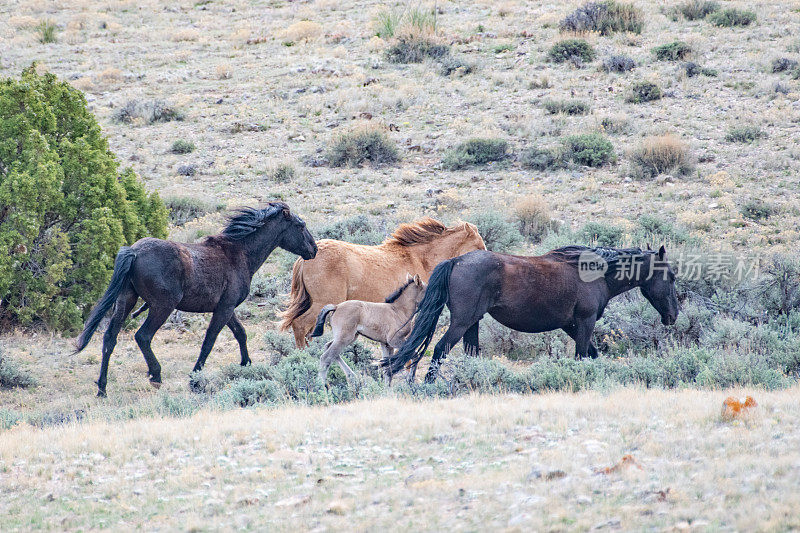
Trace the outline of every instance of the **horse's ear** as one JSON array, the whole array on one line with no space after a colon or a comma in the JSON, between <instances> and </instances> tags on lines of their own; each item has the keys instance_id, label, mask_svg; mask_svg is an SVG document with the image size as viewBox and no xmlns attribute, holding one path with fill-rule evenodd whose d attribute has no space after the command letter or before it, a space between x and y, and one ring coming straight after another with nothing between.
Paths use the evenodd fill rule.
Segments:
<instances>
[{"instance_id":1,"label":"horse's ear","mask_svg":"<svg viewBox=\"0 0 800 533\"><path fill-rule=\"evenodd\" d=\"M658 253L658 259L662 261L665 259L666 255L666 250L664 245L662 245L659 250Z\"/></svg>"},{"instance_id":2,"label":"horse's ear","mask_svg":"<svg viewBox=\"0 0 800 533\"><path fill-rule=\"evenodd\" d=\"M415 274L413 278L413 280L416 285L420 285L421 284L421 280L418 274Z\"/></svg>"},{"instance_id":3,"label":"horse's ear","mask_svg":"<svg viewBox=\"0 0 800 533\"><path fill-rule=\"evenodd\" d=\"M407 272L406 281L406 283L411 282L413 279L412 274Z\"/></svg>"}]
</instances>

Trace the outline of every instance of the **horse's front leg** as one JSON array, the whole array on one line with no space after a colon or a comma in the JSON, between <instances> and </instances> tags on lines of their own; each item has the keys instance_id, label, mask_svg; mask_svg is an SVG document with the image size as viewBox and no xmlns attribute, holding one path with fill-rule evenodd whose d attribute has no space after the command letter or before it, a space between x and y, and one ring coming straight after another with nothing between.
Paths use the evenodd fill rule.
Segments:
<instances>
[{"instance_id":1,"label":"horse's front leg","mask_svg":"<svg viewBox=\"0 0 800 533\"><path fill-rule=\"evenodd\" d=\"M246 366L252 363L250 359L246 343L247 341L246 333L243 326L234 313L228 322L227 325L233 334L239 345L241 359L240 366Z\"/></svg>"},{"instance_id":2,"label":"horse's front leg","mask_svg":"<svg viewBox=\"0 0 800 533\"><path fill-rule=\"evenodd\" d=\"M591 341L591 339L596 321L596 318L594 315L582 318L577 318L574 323L566 327L562 328L575 342L575 359L581 359L587 357L597 357L597 350Z\"/></svg>"},{"instance_id":3,"label":"horse's front leg","mask_svg":"<svg viewBox=\"0 0 800 533\"><path fill-rule=\"evenodd\" d=\"M233 314L233 306L216 310L213 314L202 345L199 357L192 371L197 371L202 370L208 356L214 345L218 335L222 329L230 321Z\"/></svg>"}]
</instances>

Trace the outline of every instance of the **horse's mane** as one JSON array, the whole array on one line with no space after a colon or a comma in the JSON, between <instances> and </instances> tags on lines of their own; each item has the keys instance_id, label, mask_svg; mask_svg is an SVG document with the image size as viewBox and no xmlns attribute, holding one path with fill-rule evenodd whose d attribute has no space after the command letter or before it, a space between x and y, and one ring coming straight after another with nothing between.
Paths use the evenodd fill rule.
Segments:
<instances>
[{"instance_id":1,"label":"horse's mane","mask_svg":"<svg viewBox=\"0 0 800 533\"><path fill-rule=\"evenodd\" d=\"M248 207L243 207L235 210L229 215L227 224L223 230L221 236L234 241L242 239L250 235L263 226L274 216L283 211L289 209L285 203L281 202L270 202L267 207L260 209Z\"/></svg>"},{"instance_id":2,"label":"horse's mane","mask_svg":"<svg viewBox=\"0 0 800 533\"><path fill-rule=\"evenodd\" d=\"M427 244L439 236L445 235L457 231L460 227L448 228L440 222L429 217L426 217L412 223L404 223L398 226L395 230L383 243L387 245L395 245L407 247L419 244Z\"/></svg>"},{"instance_id":3,"label":"horse's mane","mask_svg":"<svg viewBox=\"0 0 800 533\"><path fill-rule=\"evenodd\" d=\"M410 279L401 286L388 296L387 296L384 303L392 303L396 301L400 297L407 287L414 283L414 279Z\"/></svg>"},{"instance_id":4,"label":"horse's mane","mask_svg":"<svg viewBox=\"0 0 800 533\"><path fill-rule=\"evenodd\" d=\"M615 276L622 262L635 258L642 258L656 253L653 251L636 248L591 247L576 245L570 245L552 250L546 254L577 268L581 255L587 252L593 253L605 260L608 266L608 268L605 273L606 278Z\"/></svg>"}]
</instances>

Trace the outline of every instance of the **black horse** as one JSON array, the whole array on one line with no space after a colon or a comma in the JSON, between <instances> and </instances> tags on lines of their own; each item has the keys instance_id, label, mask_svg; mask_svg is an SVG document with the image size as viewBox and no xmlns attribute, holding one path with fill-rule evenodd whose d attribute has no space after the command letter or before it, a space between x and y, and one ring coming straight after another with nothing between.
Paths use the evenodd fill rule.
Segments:
<instances>
[{"instance_id":1,"label":"black horse","mask_svg":"<svg viewBox=\"0 0 800 533\"><path fill-rule=\"evenodd\" d=\"M249 293L252 277L273 250L278 246L307 260L316 256L317 247L303 220L291 213L288 206L281 202L274 202L262 209L244 208L234 212L221 234L208 237L198 244L186 244L145 237L129 247L121 248L116 258L112 278L105 293L92 311L77 341L75 354L84 349L103 318L113 305L114 310L103 340L101 369L98 381L98 396L105 396L109 360L122 325L140 297L146 302L137 314L149 307L148 316L135 335L135 339L146 360L150 381L156 386L161 383L161 367L150 347L153 336L174 310L213 313L194 370L201 370L221 329L228 325L240 347L241 365L250 364L244 328L234 314L234 309L243 302Z\"/></svg>"},{"instance_id":2,"label":"black horse","mask_svg":"<svg viewBox=\"0 0 800 533\"><path fill-rule=\"evenodd\" d=\"M408 364L415 368L431 341L440 315L446 304L451 312L450 326L435 348L425 382L435 381L441 360L463 336L465 352L477 354L479 321L487 312L500 323L517 331L530 332L543 332L561 328L574 340L576 357L597 357L597 351L591 340L594 326L611 298L637 287L659 313L663 324L674 325L678 314L678 302L675 287L675 274L667 261L664 246L657 252L639 249L589 248L581 246L566 246L540 256L528 257L476 251L439 263L432 273L425 296L416 311L416 322L407 340L393 356L382 360L381 364L394 374Z\"/></svg>"}]
</instances>

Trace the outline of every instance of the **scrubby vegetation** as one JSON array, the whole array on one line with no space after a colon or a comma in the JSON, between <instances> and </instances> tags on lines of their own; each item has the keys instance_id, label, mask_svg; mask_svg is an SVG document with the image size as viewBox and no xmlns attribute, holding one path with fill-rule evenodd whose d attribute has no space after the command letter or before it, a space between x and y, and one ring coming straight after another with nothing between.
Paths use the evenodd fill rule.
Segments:
<instances>
[{"instance_id":1,"label":"scrubby vegetation","mask_svg":"<svg viewBox=\"0 0 800 533\"><path fill-rule=\"evenodd\" d=\"M731 128L726 134L725 139L727 142L746 143L751 143L759 139L766 137L766 134L760 127L752 125L746 125L748 126L743 126Z\"/></svg>"},{"instance_id":2,"label":"scrubby vegetation","mask_svg":"<svg viewBox=\"0 0 800 533\"><path fill-rule=\"evenodd\" d=\"M567 61L571 61L577 66L593 61L596 56L596 53L589 43L581 39L570 39L556 42L547 53L550 60L556 63L562 63Z\"/></svg>"},{"instance_id":3,"label":"scrubby vegetation","mask_svg":"<svg viewBox=\"0 0 800 533\"><path fill-rule=\"evenodd\" d=\"M686 59L692 52L691 46L681 41L673 41L673 42L657 46L651 50L656 60L669 61L677 61Z\"/></svg>"},{"instance_id":4,"label":"scrubby vegetation","mask_svg":"<svg viewBox=\"0 0 800 533\"><path fill-rule=\"evenodd\" d=\"M10 360L3 352L0 348L0 389L23 388L31 387L36 385L36 380L27 372L21 369L16 363ZM0 428L5 425L0 419Z\"/></svg>"},{"instance_id":5,"label":"scrubby vegetation","mask_svg":"<svg viewBox=\"0 0 800 533\"><path fill-rule=\"evenodd\" d=\"M629 32L637 34L641 33L644 26L644 15L640 9L629 3L624 3L613 0L607 0L599 2L587 2L562 20L559 25L559 29L563 32L573 32L577 33L590 32L596 32L602 35L608 35L618 32Z\"/></svg>"},{"instance_id":6,"label":"scrubby vegetation","mask_svg":"<svg viewBox=\"0 0 800 533\"><path fill-rule=\"evenodd\" d=\"M678 6L678 11L688 20L692 21L702 19L713 13L717 12L720 8L720 4L716 1L712 0L687 0Z\"/></svg>"},{"instance_id":7,"label":"scrubby vegetation","mask_svg":"<svg viewBox=\"0 0 800 533\"><path fill-rule=\"evenodd\" d=\"M707 20L716 26L727 27L740 27L747 26L755 22L757 17L753 11L747 10L741 10L734 8L727 8L727 9L715 11L708 16Z\"/></svg>"},{"instance_id":8,"label":"scrubby vegetation","mask_svg":"<svg viewBox=\"0 0 800 533\"><path fill-rule=\"evenodd\" d=\"M704 67L694 62L686 62L681 66L687 77L693 77L699 75L703 75L709 77L715 77L719 74L716 70Z\"/></svg>"},{"instance_id":9,"label":"scrubby vegetation","mask_svg":"<svg viewBox=\"0 0 800 533\"><path fill-rule=\"evenodd\" d=\"M330 239L341 240L358 244L373 245L379 244L386 236L384 229L380 228L365 215L356 215L351 217L345 218L324 226L315 231L314 234L317 239Z\"/></svg>"},{"instance_id":10,"label":"scrubby vegetation","mask_svg":"<svg viewBox=\"0 0 800 533\"><path fill-rule=\"evenodd\" d=\"M57 26L52 20L42 20L36 27L36 32L38 36L38 41L43 44L54 43L57 39Z\"/></svg>"},{"instance_id":11,"label":"scrubby vegetation","mask_svg":"<svg viewBox=\"0 0 800 533\"><path fill-rule=\"evenodd\" d=\"M327 157L330 165L336 167L348 166L352 167L361 165L366 162L379 166L396 163L399 159L399 152L394 142L383 132L377 129L363 128L341 135L335 139L329 150Z\"/></svg>"},{"instance_id":12,"label":"scrubby vegetation","mask_svg":"<svg viewBox=\"0 0 800 533\"><path fill-rule=\"evenodd\" d=\"M514 215L518 224L519 232L527 239L532 242L539 242L550 232L557 228L557 223L553 219L551 210L545 198L540 195L528 195L517 202L514 206Z\"/></svg>"},{"instance_id":13,"label":"scrubby vegetation","mask_svg":"<svg viewBox=\"0 0 800 533\"><path fill-rule=\"evenodd\" d=\"M588 103L578 100L546 100L542 103L542 107L550 114L581 115L585 115L589 113L591 109L590 105Z\"/></svg>"},{"instance_id":14,"label":"scrubby vegetation","mask_svg":"<svg viewBox=\"0 0 800 533\"><path fill-rule=\"evenodd\" d=\"M296 178L297 174L294 166L285 163L275 166L270 172L270 180L277 183L287 183L292 181Z\"/></svg>"},{"instance_id":15,"label":"scrubby vegetation","mask_svg":"<svg viewBox=\"0 0 800 533\"><path fill-rule=\"evenodd\" d=\"M611 142L600 133L590 133L569 136L564 141L565 157L577 164L593 167L598 167L616 160L616 156Z\"/></svg>"},{"instance_id":16,"label":"scrubby vegetation","mask_svg":"<svg viewBox=\"0 0 800 533\"><path fill-rule=\"evenodd\" d=\"M456 146L447 152L443 158L442 164L445 169L452 170L457 170L503 160L508 156L508 142L502 139L486 138L472 138Z\"/></svg>"},{"instance_id":17,"label":"scrubby vegetation","mask_svg":"<svg viewBox=\"0 0 800 533\"><path fill-rule=\"evenodd\" d=\"M181 197L165 197L164 202L167 209L170 224L177 226L182 226L188 222L206 215L207 214L221 211L225 208L224 204L218 202L216 203L193 197Z\"/></svg>"},{"instance_id":18,"label":"scrubby vegetation","mask_svg":"<svg viewBox=\"0 0 800 533\"><path fill-rule=\"evenodd\" d=\"M425 58L437 59L445 57L449 54L449 46L428 38L416 36L400 36L397 41L387 49L386 54L387 60L392 63L421 63Z\"/></svg>"},{"instance_id":19,"label":"scrubby vegetation","mask_svg":"<svg viewBox=\"0 0 800 533\"><path fill-rule=\"evenodd\" d=\"M761 199L752 199L743 204L740 211L743 217L756 221L766 220L776 212L776 208L772 204Z\"/></svg>"},{"instance_id":20,"label":"scrubby vegetation","mask_svg":"<svg viewBox=\"0 0 800 533\"><path fill-rule=\"evenodd\" d=\"M631 85L625 97L626 102L633 103L643 103L658 100L662 98L663 94L662 90L656 83L648 81L640 81Z\"/></svg>"},{"instance_id":21,"label":"scrubby vegetation","mask_svg":"<svg viewBox=\"0 0 800 533\"><path fill-rule=\"evenodd\" d=\"M615 72L622 73L627 72L635 68L636 64L634 60L628 56L620 54L612 55L604 59L602 65L603 69L607 72Z\"/></svg>"},{"instance_id":22,"label":"scrubby vegetation","mask_svg":"<svg viewBox=\"0 0 800 533\"><path fill-rule=\"evenodd\" d=\"M561 148L543 148L535 146L531 146L523 150L519 157L520 164L525 168L542 171L545 170L558 168L563 165L563 154Z\"/></svg>"},{"instance_id":23,"label":"scrubby vegetation","mask_svg":"<svg viewBox=\"0 0 800 533\"><path fill-rule=\"evenodd\" d=\"M162 100L131 100L113 113L112 118L115 122L130 124L150 124L162 122L177 121L182 121L185 117L184 113L180 110L168 104Z\"/></svg>"},{"instance_id":24,"label":"scrubby vegetation","mask_svg":"<svg viewBox=\"0 0 800 533\"><path fill-rule=\"evenodd\" d=\"M197 148L193 142L180 139L173 142L171 148L171 152L177 154L187 154L192 152Z\"/></svg>"},{"instance_id":25,"label":"scrubby vegetation","mask_svg":"<svg viewBox=\"0 0 800 533\"><path fill-rule=\"evenodd\" d=\"M167 211L157 193L147 194L132 169L121 170L95 119L88 110L83 95L51 74L37 75L35 65L23 71L21 79L5 79L0 84L0 233L0 323L31 324L42 321L54 329L70 331L77 328L108 282L118 248L147 235L166 236Z\"/></svg>"},{"instance_id":26,"label":"scrubby vegetation","mask_svg":"<svg viewBox=\"0 0 800 533\"><path fill-rule=\"evenodd\" d=\"M517 227L496 210L478 212L467 219L476 226L488 250L499 252L507 252L522 242L523 238Z\"/></svg>"},{"instance_id":27,"label":"scrubby vegetation","mask_svg":"<svg viewBox=\"0 0 800 533\"><path fill-rule=\"evenodd\" d=\"M692 168L688 146L677 137L668 134L660 136L652 136L644 139L638 147L633 150L630 157L634 172L634 176L638 178L651 178L660 174L674 171L680 174L685 174Z\"/></svg>"}]
</instances>

